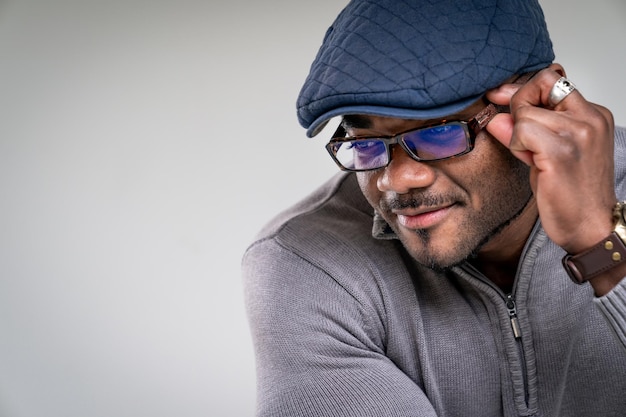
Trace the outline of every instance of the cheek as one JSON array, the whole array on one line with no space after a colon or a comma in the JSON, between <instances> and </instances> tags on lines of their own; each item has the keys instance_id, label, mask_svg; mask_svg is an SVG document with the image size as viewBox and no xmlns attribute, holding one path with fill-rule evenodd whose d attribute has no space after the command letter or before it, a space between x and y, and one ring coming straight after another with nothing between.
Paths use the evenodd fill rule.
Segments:
<instances>
[{"instance_id":1,"label":"cheek","mask_svg":"<svg viewBox=\"0 0 626 417\"><path fill-rule=\"evenodd\" d=\"M357 172L356 174L358 183L361 190L363 194L368 201L374 208L378 208L378 202L380 201L381 195L380 191L378 190L377 183L378 178L380 175L380 171L368 171L364 172Z\"/></svg>"},{"instance_id":2,"label":"cheek","mask_svg":"<svg viewBox=\"0 0 626 417\"><path fill-rule=\"evenodd\" d=\"M475 189L481 190L481 193L486 193L489 200L505 198L511 200L522 200L526 201L530 192L529 179L529 167L517 158L505 147L496 140L486 138L482 142L484 152L477 153L482 162L475 165L477 168L467 177L472 179Z\"/></svg>"}]
</instances>

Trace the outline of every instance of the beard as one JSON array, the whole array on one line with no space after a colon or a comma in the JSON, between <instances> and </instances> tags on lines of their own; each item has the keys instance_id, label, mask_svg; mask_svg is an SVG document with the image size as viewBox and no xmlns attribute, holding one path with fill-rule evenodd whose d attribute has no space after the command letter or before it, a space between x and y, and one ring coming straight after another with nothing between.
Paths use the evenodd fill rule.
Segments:
<instances>
[{"instance_id":1,"label":"beard","mask_svg":"<svg viewBox=\"0 0 626 417\"><path fill-rule=\"evenodd\" d=\"M468 242L460 244L456 252L456 257L449 258L445 259L425 249L415 251L411 251L401 236L400 238L405 248L409 249L410 254L417 262L426 267L437 272L445 272L450 269L464 263L477 257L480 249L505 229L512 223L522 214L533 197L531 192L531 194L513 215L498 224L487 232L477 244L471 246ZM431 244L431 232L426 229L416 229L413 234L420 240L422 248L428 248Z\"/></svg>"},{"instance_id":2,"label":"beard","mask_svg":"<svg viewBox=\"0 0 626 417\"><path fill-rule=\"evenodd\" d=\"M481 132L478 137L474 151L457 159L433 163L422 168L416 165L415 170L423 169L424 180L417 175L414 180L407 165L400 165L408 172L394 171L373 171L358 173L359 184L366 199L394 232L410 256L419 263L433 270L446 270L478 256L480 251L495 237L517 229L509 226L517 221L534 196L530 184L530 167L515 157L502 143ZM442 220L423 228L410 228L403 226L395 213L424 213L441 209L448 210ZM409 165L410 160L401 162Z\"/></svg>"},{"instance_id":3,"label":"beard","mask_svg":"<svg viewBox=\"0 0 626 417\"><path fill-rule=\"evenodd\" d=\"M410 195L399 196L381 203L381 210L389 215L388 220L392 219L391 210L411 208L435 207L452 204L461 212L454 231L448 227L447 233L437 229L418 229L410 230L403 228L394 222L388 222L410 255L419 263L435 271L445 271L477 256L481 248L504 230L522 214L533 196L529 181L529 168L509 153L509 163L504 165L508 169L501 172L494 172L489 176L478 177L465 189L480 190L484 203L478 210L471 207L469 194L460 189L447 195L431 194L427 191ZM496 183L493 178L499 178Z\"/></svg>"}]
</instances>

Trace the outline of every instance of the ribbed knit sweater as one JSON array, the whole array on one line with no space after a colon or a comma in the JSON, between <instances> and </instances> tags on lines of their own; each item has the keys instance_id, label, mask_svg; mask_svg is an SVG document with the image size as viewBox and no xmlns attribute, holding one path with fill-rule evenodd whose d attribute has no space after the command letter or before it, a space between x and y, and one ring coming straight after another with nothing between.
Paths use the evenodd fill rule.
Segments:
<instances>
[{"instance_id":1,"label":"ribbed knit sweater","mask_svg":"<svg viewBox=\"0 0 626 417\"><path fill-rule=\"evenodd\" d=\"M560 264L565 252L547 237L538 221L525 247L511 295L504 293L468 263L441 274L414 263L398 241L376 223L372 209L362 195L353 174L340 173L302 202L281 214L265 227L243 257L245 295L257 360L257 416L262 417L418 416L423 417L561 416L565 417L626 416L626 278L606 296L595 298L591 286L573 284ZM616 187L618 198L626 200L626 130L616 129Z\"/></svg>"}]
</instances>

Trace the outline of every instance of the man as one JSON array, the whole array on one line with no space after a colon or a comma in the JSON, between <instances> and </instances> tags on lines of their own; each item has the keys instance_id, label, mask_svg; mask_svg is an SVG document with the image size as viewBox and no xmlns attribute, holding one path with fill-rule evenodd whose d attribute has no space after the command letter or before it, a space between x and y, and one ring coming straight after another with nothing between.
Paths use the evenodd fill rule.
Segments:
<instances>
[{"instance_id":1,"label":"man","mask_svg":"<svg viewBox=\"0 0 626 417\"><path fill-rule=\"evenodd\" d=\"M342 123L326 148L344 172L269 224L247 251L243 265L247 303L257 356L258 416L623 416L626 409L626 279L626 233L620 200L626 199L626 131L615 127L609 110L588 102L566 77L565 69L555 62L542 11L535 0L351 1L327 33L298 99L298 117L311 137L332 117L342 116Z\"/></svg>"}]
</instances>

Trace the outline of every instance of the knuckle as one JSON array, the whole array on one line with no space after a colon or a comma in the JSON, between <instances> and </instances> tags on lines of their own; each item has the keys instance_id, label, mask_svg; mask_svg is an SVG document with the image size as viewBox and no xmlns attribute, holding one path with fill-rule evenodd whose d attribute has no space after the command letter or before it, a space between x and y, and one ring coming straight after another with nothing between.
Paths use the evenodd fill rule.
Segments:
<instances>
[{"instance_id":1,"label":"knuckle","mask_svg":"<svg viewBox=\"0 0 626 417\"><path fill-rule=\"evenodd\" d=\"M574 161L580 161L584 153L581 147L575 142L567 139L559 142L559 152L555 152L555 156L560 162L567 163Z\"/></svg>"},{"instance_id":2,"label":"knuckle","mask_svg":"<svg viewBox=\"0 0 626 417\"><path fill-rule=\"evenodd\" d=\"M600 105L594 104L595 109L600 113L601 122L604 122L605 128L609 130L613 129L615 123L613 114L609 109L605 107Z\"/></svg>"}]
</instances>

